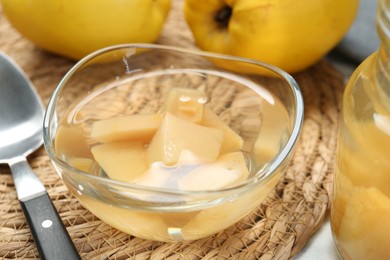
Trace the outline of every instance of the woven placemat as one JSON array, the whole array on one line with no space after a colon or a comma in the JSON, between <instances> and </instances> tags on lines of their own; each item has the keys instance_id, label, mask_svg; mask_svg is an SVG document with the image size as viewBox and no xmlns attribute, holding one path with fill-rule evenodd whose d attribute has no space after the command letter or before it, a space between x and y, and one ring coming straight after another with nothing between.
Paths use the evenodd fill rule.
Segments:
<instances>
[{"instance_id":1,"label":"woven placemat","mask_svg":"<svg viewBox=\"0 0 390 260\"><path fill-rule=\"evenodd\" d=\"M305 120L296 152L290 165L283 178L264 203L240 222L213 236L192 242L166 243L150 241L130 236L119 231L102 222L79 204L77 200L68 191L56 173L43 147L29 157L29 162L46 187L78 250L84 259L256 259L288 259L298 253L323 222L330 205L331 187L339 108L344 82L342 74L324 60L306 71L293 75L298 82L303 92L305 104ZM19 35L10 25L2 14L0 8L0 50L14 58L26 72L39 92L45 104L56 86L65 73L75 64L71 61L42 51ZM0 259L37 259L39 256L17 199L9 169L6 165L0 165ZM158 43L195 48L191 34L183 19L181 1L177 0L174 4L166 25Z\"/></svg>"}]
</instances>

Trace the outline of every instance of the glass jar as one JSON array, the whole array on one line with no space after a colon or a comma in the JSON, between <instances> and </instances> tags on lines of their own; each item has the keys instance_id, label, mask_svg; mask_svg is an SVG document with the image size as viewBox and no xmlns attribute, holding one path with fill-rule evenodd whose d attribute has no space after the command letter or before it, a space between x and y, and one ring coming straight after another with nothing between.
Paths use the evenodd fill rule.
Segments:
<instances>
[{"instance_id":1,"label":"glass jar","mask_svg":"<svg viewBox=\"0 0 390 260\"><path fill-rule=\"evenodd\" d=\"M331 222L333 235L340 255L343 259L390 259L390 249L389 245L390 237L390 59L390 0L379 0L377 19L377 27L381 42L379 50L367 58L356 70L351 77L345 90L341 112L341 120L338 139L337 154L337 161L334 185L334 192L331 211Z\"/></svg>"}]
</instances>

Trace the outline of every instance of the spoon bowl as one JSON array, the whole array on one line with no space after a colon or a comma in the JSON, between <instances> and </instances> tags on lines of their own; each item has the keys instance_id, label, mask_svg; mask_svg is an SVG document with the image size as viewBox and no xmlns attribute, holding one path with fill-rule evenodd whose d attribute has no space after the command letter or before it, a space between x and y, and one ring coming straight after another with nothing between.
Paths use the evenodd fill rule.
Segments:
<instances>
[{"instance_id":1,"label":"spoon bowl","mask_svg":"<svg viewBox=\"0 0 390 260\"><path fill-rule=\"evenodd\" d=\"M13 158L20 156L26 157L41 146L43 142L42 135L42 124L44 113L44 108L34 88L30 87L26 87L26 84L21 84L24 80L23 75L18 70L8 71L8 65L16 66L9 59L5 58L4 54L0 54L0 77L2 84L0 88L0 163L6 163Z\"/></svg>"}]
</instances>

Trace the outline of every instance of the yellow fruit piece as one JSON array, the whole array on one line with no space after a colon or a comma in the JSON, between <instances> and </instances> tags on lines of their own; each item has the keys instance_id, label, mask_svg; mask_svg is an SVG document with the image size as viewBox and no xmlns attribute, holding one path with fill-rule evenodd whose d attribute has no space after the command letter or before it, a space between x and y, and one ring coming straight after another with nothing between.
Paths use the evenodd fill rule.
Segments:
<instances>
[{"instance_id":1,"label":"yellow fruit piece","mask_svg":"<svg viewBox=\"0 0 390 260\"><path fill-rule=\"evenodd\" d=\"M172 177L172 172L164 168L164 165L162 165L158 163L154 163L149 166L149 167L145 172L145 173L138 177L135 181L136 184L150 187L165 188L176 188L176 184L169 181L170 177ZM144 198L142 197L140 196L140 198Z\"/></svg>"},{"instance_id":2,"label":"yellow fruit piece","mask_svg":"<svg viewBox=\"0 0 390 260\"><path fill-rule=\"evenodd\" d=\"M219 156L221 145L223 138L223 133L221 130L198 125L177 117L168 112L167 112L163 120L161 125L157 131L147 149L148 158L150 162L163 162L168 165L173 165L178 161L180 154L184 151L186 151L192 155L192 159L187 156L187 159L196 162L210 162L215 160Z\"/></svg>"},{"instance_id":3,"label":"yellow fruit piece","mask_svg":"<svg viewBox=\"0 0 390 260\"><path fill-rule=\"evenodd\" d=\"M132 181L140 175L144 173L148 168L148 163L146 155L146 150L144 146L141 142L119 142L117 143L107 143L95 146L91 150L92 153L96 161L102 168L110 178L117 180L124 181Z\"/></svg>"},{"instance_id":4,"label":"yellow fruit piece","mask_svg":"<svg viewBox=\"0 0 390 260\"><path fill-rule=\"evenodd\" d=\"M244 142L241 136L238 134L233 130L221 119L212 111L206 107L205 107L203 115L202 125L222 130L224 135L224 136L221 147L221 154L233 152L238 151L242 148Z\"/></svg>"},{"instance_id":5,"label":"yellow fruit piece","mask_svg":"<svg viewBox=\"0 0 390 260\"><path fill-rule=\"evenodd\" d=\"M88 157L92 158L92 155L88 146L84 135L84 131L81 125L75 126L70 126L60 125L57 130L55 144L55 150L59 157L64 159L68 158L77 157L84 157L88 158Z\"/></svg>"},{"instance_id":6,"label":"yellow fruit piece","mask_svg":"<svg viewBox=\"0 0 390 260\"><path fill-rule=\"evenodd\" d=\"M167 234L167 229L169 228L163 220L164 213L149 212L145 211L130 210L127 208L117 206L99 201L88 196L81 196L76 193L75 194L86 208L92 212L95 215L108 224L127 233L134 235L140 238L151 239L159 241L168 241L169 237ZM130 218L132 221L130 226L129 222Z\"/></svg>"},{"instance_id":7,"label":"yellow fruit piece","mask_svg":"<svg viewBox=\"0 0 390 260\"><path fill-rule=\"evenodd\" d=\"M331 211L331 219L333 231L337 234L339 233L340 226L345 213L345 209L349 202L351 198L351 194L352 194L354 190L354 186L347 176L347 175L342 172L341 169L337 168L336 173L334 177L334 186L333 190L334 192Z\"/></svg>"},{"instance_id":8,"label":"yellow fruit piece","mask_svg":"<svg viewBox=\"0 0 390 260\"><path fill-rule=\"evenodd\" d=\"M291 119L286 109L279 100L273 100L273 102L263 102L261 108L261 124L259 130L259 132L253 147L253 157L259 167L261 167L266 164L270 162L280 151L286 144L291 133L292 126Z\"/></svg>"},{"instance_id":9,"label":"yellow fruit piece","mask_svg":"<svg viewBox=\"0 0 390 260\"><path fill-rule=\"evenodd\" d=\"M36 0L32 1L18 0L1 0L3 11L11 23L20 33L40 47L46 50L75 59L79 59L96 50L113 44L154 42L159 36L171 5L171 0L112 0L108 1L102 0Z\"/></svg>"},{"instance_id":10,"label":"yellow fruit piece","mask_svg":"<svg viewBox=\"0 0 390 260\"><path fill-rule=\"evenodd\" d=\"M247 179L249 174L243 154L240 152L234 152L222 155L215 161L211 163L202 164L185 174L178 181L178 187L182 190L194 191L199 190L215 190L230 187L238 184Z\"/></svg>"},{"instance_id":11,"label":"yellow fruit piece","mask_svg":"<svg viewBox=\"0 0 390 260\"><path fill-rule=\"evenodd\" d=\"M207 100L207 96L202 92L196 89L182 88L173 88L169 93L164 106L164 111L170 112L174 115L187 120L195 123L199 123L202 121L204 104L205 104Z\"/></svg>"},{"instance_id":12,"label":"yellow fruit piece","mask_svg":"<svg viewBox=\"0 0 390 260\"><path fill-rule=\"evenodd\" d=\"M75 168L81 170L85 172L91 172L91 171L96 164L95 163L93 159L87 158L76 157L74 158L70 158L68 159L68 163Z\"/></svg>"},{"instance_id":13,"label":"yellow fruit piece","mask_svg":"<svg viewBox=\"0 0 390 260\"><path fill-rule=\"evenodd\" d=\"M380 191L376 188L372 187L370 188L356 188L355 191L350 194L350 198L347 204L343 220L341 227L340 232L345 234L344 238L357 239L365 235L365 230L370 230L372 226L377 224L377 219L381 214L387 211L390 213L390 198L386 196Z\"/></svg>"},{"instance_id":14,"label":"yellow fruit piece","mask_svg":"<svg viewBox=\"0 0 390 260\"><path fill-rule=\"evenodd\" d=\"M352 259L387 259L389 255L388 242L390 238L390 225L388 220L390 217L390 198L386 196L379 190L373 187L369 188L357 188L350 196L350 201L348 202L342 222L340 226L339 237L339 242L343 248Z\"/></svg>"},{"instance_id":15,"label":"yellow fruit piece","mask_svg":"<svg viewBox=\"0 0 390 260\"><path fill-rule=\"evenodd\" d=\"M359 129L355 129L359 133L361 140L362 148L355 148L356 146L349 147L348 145L339 144L338 147L340 156L338 156L338 165L339 171L349 179L354 186L363 186L367 187L372 186L376 187L386 193L386 195L390 196L390 192L388 188L390 184L390 176L388 173L390 169L390 163L387 157L388 151L384 151L388 148L387 143L384 139L381 144L374 145L371 141L377 136L375 131L369 132L365 132L366 128L362 124ZM383 152L382 154L377 153L381 148ZM368 134L370 138L367 138ZM386 139L390 139L387 136ZM344 136L343 138L348 138Z\"/></svg>"},{"instance_id":16,"label":"yellow fruit piece","mask_svg":"<svg viewBox=\"0 0 390 260\"><path fill-rule=\"evenodd\" d=\"M214 190L234 186L247 179L249 174L245 159L241 152L234 152L222 155L212 162L208 163L189 163L181 158L179 158L177 165L167 166L163 163L155 163L151 164L147 171L136 179L135 183L146 186L162 188L186 190L188 191L201 190Z\"/></svg>"},{"instance_id":17,"label":"yellow fruit piece","mask_svg":"<svg viewBox=\"0 0 390 260\"><path fill-rule=\"evenodd\" d=\"M283 0L216 0L212 1L184 0L184 7L185 18L192 32L198 47L204 50L255 59L275 65L291 73L305 69L323 57L343 38L354 20L358 9L359 0L303 0L299 1ZM255 71L254 66L246 66L237 62L219 61L218 65L224 68L245 73Z\"/></svg>"},{"instance_id":18,"label":"yellow fruit piece","mask_svg":"<svg viewBox=\"0 0 390 260\"><path fill-rule=\"evenodd\" d=\"M91 134L91 138L103 143L109 142L124 141L141 141L145 143L149 143L162 121L162 114L138 114L136 115L132 115L120 117L116 117L102 120L94 122L92 126Z\"/></svg>"}]
</instances>

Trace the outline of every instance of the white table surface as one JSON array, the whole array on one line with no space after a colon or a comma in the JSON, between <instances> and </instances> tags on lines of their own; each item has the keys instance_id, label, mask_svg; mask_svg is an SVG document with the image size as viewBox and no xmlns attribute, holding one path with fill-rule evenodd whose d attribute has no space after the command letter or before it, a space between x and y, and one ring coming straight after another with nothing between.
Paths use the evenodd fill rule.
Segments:
<instances>
[{"instance_id":1,"label":"white table surface","mask_svg":"<svg viewBox=\"0 0 390 260\"><path fill-rule=\"evenodd\" d=\"M338 255L336 247L332 236L330 224L329 219L327 219L313 237L309 241L306 246L302 249L303 250L292 259L296 260L336 260L340 259Z\"/></svg>"}]
</instances>

